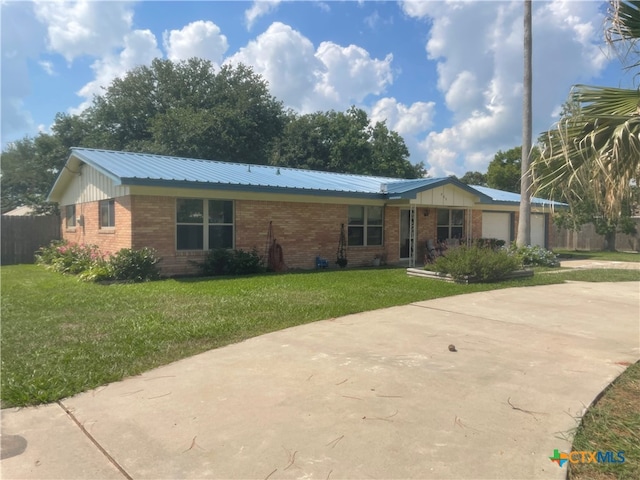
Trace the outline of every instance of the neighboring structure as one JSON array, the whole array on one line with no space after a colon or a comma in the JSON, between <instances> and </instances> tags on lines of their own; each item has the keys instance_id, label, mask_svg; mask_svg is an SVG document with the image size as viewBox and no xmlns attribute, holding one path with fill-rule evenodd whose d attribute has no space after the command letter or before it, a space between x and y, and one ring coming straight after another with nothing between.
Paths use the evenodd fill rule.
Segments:
<instances>
[{"instance_id":1,"label":"neighboring structure","mask_svg":"<svg viewBox=\"0 0 640 480\"><path fill-rule=\"evenodd\" d=\"M1 215L12 216L31 216L36 215L34 208L29 206L21 206L4 213Z\"/></svg>"},{"instance_id":2,"label":"neighboring structure","mask_svg":"<svg viewBox=\"0 0 640 480\"><path fill-rule=\"evenodd\" d=\"M334 266L341 224L347 229L349 266L370 265L375 257L383 257L387 263L412 265L422 262L427 240L456 239L464 243L480 237L513 240L517 224L519 195L483 187L470 187L452 177L411 180L336 173L79 148L74 148L53 187L48 200L60 203L63 237L70 241L95 244L105 253L127 248L154 247L163 260L160 265L165 276L197 272L194 263L202 260L207 250L219 247L266 251L270 221L273 235L283 249L284 261L289 268L311 269L316 267L316 255L325 258ZM549 243L549 213L554 202L533 198L532 203L532 239L542 246Z\"/></svg>"}]
</instances>

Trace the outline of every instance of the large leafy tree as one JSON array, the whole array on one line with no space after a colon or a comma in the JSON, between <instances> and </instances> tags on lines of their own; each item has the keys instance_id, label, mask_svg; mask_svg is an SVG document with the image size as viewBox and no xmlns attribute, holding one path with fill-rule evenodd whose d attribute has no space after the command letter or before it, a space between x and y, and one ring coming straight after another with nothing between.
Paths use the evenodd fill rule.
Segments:
<instances>
[{"instance_id":1,"label":"large leafy tree","mask_svg":"<svg viewBox=\"0 0 640 480\"><path fill-rule=\"evenodd\" d=\"M532 164L537 188L549 191L554 197L561 196L566 199L576 219L585 218L580 215L585 203L589 205L594 217L611 228L605 237L608 250L614 248L615 228L628 213L632 198L632 187L639 184L640 176L640 91L636 89L624 89L598 86L576 85L572 90L562 116L557 124L542 136L543 151L541 157ZM637 69L640 64L638 44L640 37L640 1L615 0L610 3L608 17L607 40L622 52L631 69Z\"/></svg>"},{"instance_id":2,"label":"large leafy tree","mask_svg":"<svg viewBox=\"0 0 640 480\"><path fill-rule=\"evenodd\" d=\"M194 58L183 62L155 59L150 66L138 67L112 82L101 96L95 97L90 107L79 115L57 114L51 134L41 134L34 138L27 137L8 146L2 154L2 173L1 178L3 211L19 205L31 205L46 209L45 200L55 178L69 155L69 148L75 146L152 153L257 164L286 165L311 169L413 178L425 175L423 164L412 165L408 159L409 153L401 137L380 122L372 126L365 112L354 107L345 112L322 112L300 116L284 110L281 103L271 96L266 82L250 68L243 65L223 67L216 72L209 61Z\"/></svg>"},{"instance_id":3,"label":"large leafy tree","mask_svg":"<svg viewBox=\"0 0 640 480\"><path fill-rule=\"evenodd\" d=\"M401 178L418 178L426 174L423 164L414 165L409 160L409 152L402 137L396 132L389 130L384 122L378 122L372 125L365 111L356 107L352 107L345 112L328 111L302 115L290 113L284 132L272 152L271 164L336 172L389 176Z\"/></svg>"},{"instance_id":4,"label":"large leafy tree","mask_svg":"<svg viewBox=\"0 0 640 480\"><path fill-rule=\"evenodd\" d=\"M487 175L483 173L476 171L467 171L459 180L463 183L469 185L487 186Z\"/></svg>"},{"instance_id":5,"label":"large leafy tree","mask_svg":"<svg viewBox=\"0 0 640 480\"><path fill-rule=\"evenodd\" d=\"M267 83L249 67L240 64L234 67L225 65L216 73L210 61L193 58L186 61L177 62L155 59L150 66L142 66L113 81L102 96L96 97L86 116L92 130L92 137L104 148L135 151L260 164L267 164L272 143L281 134L284 123L284 111L281 103L270 95Z\"/></svg>"},{"instance_id":6,"label":"large leafy tree","mask_svg":"<svg viewBox=\"0 0 640 480\"><path fill-rule=\"evenodd\" d=\"M505 151L499 150L495 155L488 167L486 178L487 186L498 189L510 192L519 193L521 184L521 168L522 148L519 146Z\"/></svg>"},{"instance_id":7,"label":"large leafy tree","mask_svg":"<svg viewBox=\"0 0 640 480\"><path fill-rule=\"evenodd\" d=\"M27 137L12 143L1 153L0 164L2 191L1 199L3 213L19 206L27 205L33 207L36 213L56 212L56 207L46 202L48 192L63 164L60 160L60 143L56 137L45 134L41 134L34 138Z\"/></svg>"},{"instance_id":8,"label":"large leafy tree","mask_svg":"<svg viewBox=\"0 0 640 480\"><path fill-rule=\"evenodd\" d=\"M26 137L9 145L2 153L2 169L1 182L3 211L15 206L29 205L48 210L45 200L56 176L68 157L70 147L74 146L154 153L231 161L263 164L268 162L272 143L281 135L284 122L284 112L281 104L270 95L266 82L248 67L241 65L235 67L225 66L216 72L210 62L196 58L183 62L155 59L150 66L139 67L116 79L106 88L103 95L95 97L91 106L80 115L57 114L50 134L41 134L34 138Z\"/></svg>"}]
</instances>

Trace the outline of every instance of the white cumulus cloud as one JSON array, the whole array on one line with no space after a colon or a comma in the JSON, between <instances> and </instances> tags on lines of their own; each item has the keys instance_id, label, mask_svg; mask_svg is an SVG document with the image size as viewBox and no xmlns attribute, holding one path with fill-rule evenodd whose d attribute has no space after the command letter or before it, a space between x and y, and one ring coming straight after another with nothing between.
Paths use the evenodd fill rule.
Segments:
<instances>
[{"instance_id":1,"label":"white cumulus cloud","mask_svg":"<svg viewBox=\"0 0 640 480\"><path fill-rule=\"evenodd\" d=\"M83 55L100 56L107 54L113 49L122 45L123 37L131 30L133 17L132 2L95 2L87 0L73 1L62 1L39 0L34 3L36 18L47 27L47 40L49 50L61 54L69 63L75 58Z\"/></svg>"},{"instance_id":2,"label":"white cumulus cloud","mask_svg":"<svg viewBox=\"0 0 640 480\"><path fill-rule=\"evenodd\" d=\"M217 67L222 63L223 56L229 47L227 37L221 33L220 29L217 25L210 21L199 21L191 22L180 30L165 31L163 35L163 43L169 59L173 61L184 60L193 57L197 57L209 60Z\"/></svg>"},{"instance_id":3,"label":"white cumulus cloud","mask_svg":"<svg viewBox=\"0 0 640 480\"><path fill-rule=\"evenodd\" d=\"M437 62L438 81L437 85L454 120L452 125L439 131L430 132L420 143L420 150L431 175L455 174L460 176L469 170L484 170L497 151L511 148L521 143L523 47L522 1L500 2L444 2L404 2L401 7L408 16L428 20L431 26L425 46L427 58ZM553 120L552 114L565 99L572 84L587 81L600 74L607 63L606 56L600 47L603 43L601 29L603 19L599 4L595 2L556 1L535 3L533 17L534 135L548 128Z\"/></svg>"},{"instance_id":4,"label":"white cumulus cloud","mask_svg":"<svg viewBox=\"0 0 640 480\"><path fill-rule=\"evenodd\" d=\"M257 0L253 2L251 7L245 11L245 21L248 29L251 30L256 20L261 17L266 15L277 8L281 0Z\"/></svg>"},{"instance_id":5,"label":"white cumulus cloud","mask_svg":"<svg viewBox=\"0 0 640 480\"><path fill-rule=\"evenodd\" d=\"M435 102L416 102L409 106L399 103L395 98L387 97L379 100L372 106L370 117L372 122L385 121L388 128L397 131L400 135L407 136L412 136L426 131L433 125L433 117L435 113Z\"/></svg>"},{"instance_id":6,"label":"white cumulus cloud","mask_svg":"<svg viewBox=\"0 0 640 480\"><path fill-rule=\"evenodd\" d=\"M1 123L0 136L2 140L2 149L9 142L13 141L25 134L35 134L37 130L31 113L25 108L24 100L31 94L28 63L37 60L40 52L45 49L44 39L46 32L44 27L37 21L33 17L31 4L12 2L2 4L1 25L0 31L2 48L0 61L2 65L0 71L2 87L1 92Z\"/></svg>"},{"instance_id":7,"label":"white cumulus cloud","mask_svg":"<svg viewBox=\"0 0 640 480\"><path fill-rule=\"evenodd\" d=\"M316 57L324 64L325 68L320 74L320 80L315 89L323 98L332 100L337 104L342 104L353 101L360 102L368 95L378 95L384 92L387 86L391 85L393 81L391 66L393 57L390 53L383 60L377 59L372 59L366 50L355 45L344 47L332 42L322 42L316 51Z\"/></svg>"},{"instance_id":8,"label":"white cumulus cloud","mask_svg":"<svg viewBox=\"0 0 640 480\"><path fill-rule=\"evenodd\" d=\"M388 55L383 59L372 58L366 50L354 45L344 47L332 42L322 42L316 49L310 40L292 27L275 21L269 28L227 60L230 64L244 63L251 66L269 82L271 93L290 107L305 113L318 110L344 109L355 103L359 103L369 95L378 95L384 92L386 87L392 83L393 79L391 64L392 56Z\"/></svg>"},{"instance_id":9,"label":"white cumulus cloud","mask_svg":"<svg viewBox=\"0 0 640 480\"><path fill-rule=\"evenodd\" d=\"M84 97L84 101L79 107L72 109L72 113L79 113L90 105L94 95L100 95L104 92L103 88L108 87L115 78L123 76L126 72L138 66L150 64L154 58L163 56L157 47L156 38L150 30L135 30L124 37L124 47L119 53L109 54L95 61L91 67L95 75L95 79L85 85L77 92L79 96Z\"/></svg>"}]
</instances>

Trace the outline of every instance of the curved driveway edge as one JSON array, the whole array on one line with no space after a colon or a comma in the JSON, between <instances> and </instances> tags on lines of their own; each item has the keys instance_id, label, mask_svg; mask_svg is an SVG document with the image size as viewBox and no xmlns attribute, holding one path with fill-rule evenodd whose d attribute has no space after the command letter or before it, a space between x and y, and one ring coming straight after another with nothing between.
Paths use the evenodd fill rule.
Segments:
<instances>
[{"instance_id":1,"label":"curved driveway edge","mask_svg":"<svg viewBox=\"0 0 640 480\"><path fill-rule=\"evenodd\" d=\"M571 434L585 408L627 365L640 359L640 283L569 283L559 285L506 289L445 298L342 317L283 330L213 350L68 399L58 405L2 411L2 435L19 435L28 441L25 452L0 461L2 478L168 478L335 479L346 478L503 479L564 478L567 470L548 460L555 450L570 451ZM458 352L447 349L453 343Z\"/></svg>"}]
</instances>

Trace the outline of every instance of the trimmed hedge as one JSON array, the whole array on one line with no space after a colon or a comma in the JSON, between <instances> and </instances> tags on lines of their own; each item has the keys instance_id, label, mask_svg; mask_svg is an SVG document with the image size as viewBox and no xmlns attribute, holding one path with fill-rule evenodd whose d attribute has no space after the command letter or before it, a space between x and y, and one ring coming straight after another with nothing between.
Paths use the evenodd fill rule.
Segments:
<instances>
[{"instance_id":1,"label":"trimmed hedge","mask_svg":"<svg viewBox=\"0 0 640 480\"><path fill-rule=\"evenodd\" d=\"M511 255L506 250L493 250L489 248L474 246L469 247L465 246L461 246L454 249L448 249L446 256L438 257L431 269L437 272L449 274L455 280L462 280L468 277L473 277L480 281L489 281L496 280L521 268L521 263L519 259Z\"/></svg>"},{"instance_id":2,"label":"trimmed hedge","mask_svg":"<svg viewBox=\"0 0 640 480\"><path fill-rule=\"evenodd\" d=\"M232 250L220 248L209 251L205 258L204 262L199 264L200 270L204 276L235 275L242 275L260 273L264 273L266 270L263 260L255 248L249 252L243 251L242 249Z\"/></svg>"}]
</instances>

